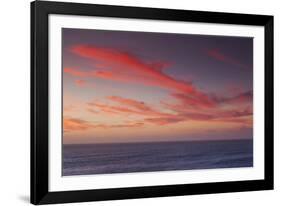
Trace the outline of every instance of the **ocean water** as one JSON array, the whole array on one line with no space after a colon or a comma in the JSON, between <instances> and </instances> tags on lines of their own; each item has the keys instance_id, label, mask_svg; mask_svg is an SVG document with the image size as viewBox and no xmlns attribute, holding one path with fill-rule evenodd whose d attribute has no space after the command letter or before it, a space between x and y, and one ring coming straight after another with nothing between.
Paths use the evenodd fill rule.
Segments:
<instances>
[{"instance_id":1,"label":"ocean water","mask_svg":"<svg viewBox=\"0 0 281 206\"><path fill-rule=\"evenodd\" d=\"M203 169L226 168L249 167L253 166L253 140L232 140L230 141L204 141L182 142L126 143L102 144L63 145L63 176L76 175L102 174L140 172L165 171L182 170Z\"/></svg>"}]
</instances>

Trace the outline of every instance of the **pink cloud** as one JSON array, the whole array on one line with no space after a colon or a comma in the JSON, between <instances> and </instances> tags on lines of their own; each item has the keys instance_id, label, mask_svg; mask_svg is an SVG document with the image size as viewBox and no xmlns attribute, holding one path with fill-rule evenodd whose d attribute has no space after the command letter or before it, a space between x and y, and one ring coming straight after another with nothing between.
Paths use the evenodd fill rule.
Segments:
<instances>
[{"instance_id":1,"label":"pink cloud","mask_svg":"<svg viewBox=\"0 0 281 206\"><path fill-rule=\"evenodd\" d=\"M132 114L145 115L140 111L136 110L125 107L119 106L110 105L101 103L89 102L88 105L89 106L103 112L110 114L121 114L119 113L128 114Z\"/></svg>"},{"instance_id":2,"label":"pink cloud","mask_svg":"<svg viewBox=\"0 0 281 206\"><path fill-rule=\"evenodd\" d=\"M169 114L165 113L153 108L145 103L144 102L122 97L116 96L110 96L106 98L111 101L113 103L117 103L117 105L107 104L94 101L88 103L88 107L96 109L94 111L98 110L109 114L120 114L144 116L169 116Z\"/></svg>"},{"instance_id":3,"label":"pink cloud","mask_svg":"<svg viewBox=\"0 0 281 206\"><path fill-rule=\"evenodd\" d=\"M72 118L64 118L63 121L63 126L65 131L71 131L86 130L90 128L91 126L92 125L88 122L80 119Z\"/></svg>"},{"instance_id":4,"label":"pink cloud","mask_svg":"<svg viewBox=\"0 0 281 206\"><path fill-rule=\"evenodd\" d=\"M232 104L241 104L248 103L252 104L253 98L253 92L251 91L245 91L247 92L243 92L235 96L230 98L225 98L227 99L223 100L223 103Z\"/></svg>"},{"instance_id":5,"label":"pink cloud","mask_svg":"<svg viewBox=\"0 0 281 206\"><path fill-rule=\"evenodd\" d=\"M235 95L237 95L243 92L244 90L241 85L231 84L227 85L226 84L224 92L228 94Z\"/></svg>"},{"instance_id":6,"label":"pink cloud","mask_svg":"<svg viewBox=\"0 0 281 206\"><path fill-rule=\"evenodd\" d=\"M171 64L164 62L149 63L145 62L136 56L130 53L115 49L111 48L106 48L94 46L80 45L72 47L71 51L76 54L82 57L88 58L101 63L98 65L105 64L110 71L106 70L101 70L85 72L69 70L68 68L65 72L75 76L83 76L85 75L97 77L110 80L119 81L127 83L135 83L152 86L155 86L166 89L180 92L188 94L200 100L203 99L204 101L209 98L205 93L196 88L192 83L181 80L176 79L164 73L163 69L168 67Z\"/></svg>"},{"instance_id":7,"label":"pink cloud","mask_svg":"<svg viewBox=\"0 0 281 206\"><path fill-rule=\"evenodd\" d=\"M244 69L249 69L250 67L251 66L242 63L236 59L223 53L223 52L218 49L211 49L207 50L207 55L219 61L232 64Z\"/></svg>"},{"instance_id":8,"label":"pink cloud","mask_svg":"<svg viewBox=\"0 0 281 206\"><path fill-rule=\"evenodd\" d=\"M76 118L67 118L65 117L63 121L63 124L64 132L69 132L80 131L97 128L107 129L112 128L123 128L139 127L143 126L143 123L141 122L136 122L120 124L94 124L84 120Z\"/></svg>"},{"instance_id":9,"label":"pink cloud","mask_svg":"<svg viewBox=\"0 0 281 206\"><path fill-rule=\"evenodd\" d=\"M76 81L75 79L75 85L79 87L84 87L86 85L86 81L81 79L77 79Z\"/></svg>"},{"instance_id":10,"label":"pink cloud","mask_svg":"<svg viewBox=\"0 0 281 206\"><path fill-rule=\"evenodd\" d=\"M139 101L127 98L125 98L118 96L109 96L108 99L112 101L126 106L134 109L140 112L142 112L146 114L155 115L166 115L158 111L150 106L149 106L145 103L143 101Z\"/></svg>"},{"instance_id":11,"label":"pink cloud","mask_svg":"<svg viewBox=\"0 0 281 206\"><path fill-rule=\"evenodd\" d=\"M144 124L150 124L161 125L172 124L180 122L192 120L199 121L222 121L245 124L245 120L239 118L245 117L252 118L252 108L248 107L244 109L221 109L220 107L212 108L206 107L205 109L191 108L187 105L190 102L183 101L182 104L174 105L168 104L162 101L162 106L164 106L165 112L161 111L160 108L156 109L145 103L144 102L118 96L110 96L106 98L116 104L95 102L89 102L88 106L96 112L98 111L112 115L120 115L125 117L128 115L136 115L142 118Z\"/></svg>"},{"instance_id":12,"label":"pink cloud","mask_svg":"<svg viewBox=\"0 0 281 206\"><path fill-rule=\"evenodd\" d=\"M76 80L74 82L77 87L90 88L94 88L95 87L94 83L84 80L80 79Z\"/></svg>"},{"instance_id":13,"label":"pink cloud","mask_svg":"<svg viewBox=\"0 0 281 206\"><path fill-rule=\"evenodd\" d=\"M206 108L210 108L215 107L217 103L212 99L209 97L202 97L201 99L195 98L187 94L179 93L174 93L176 94L171 94L171 96L179 100L187 107L199 108L201 107Z\"/></svg>"},{"instance_id":14,"label":"pink cloud","mask_svg":"<svg viewBox=\"0 0 281 206\"><path fill-rule=\"evenodd\" d=\"M94 76L93 74L95 73L91 72L81 71L80 70L68 67L64 68L64 73L67 73L73 76L78 77L89 77Z\"/></svg>"},{"instance_id":15,"label":"pink cloud","mask_svg":"<svg viewBox=\"0 0 281 206\"><path fill-rule=\"evenodd\" d=\"M245 91L231 97L218 96L214 95L213 94L208 96L208 98L203 99L203 98L199 101L198 99L194 98L191 96L181 93L175 93L171 94L172 97L177 100L181 103L181 106L176 106L175 104L174 107L183 107L187 108L208 109L213 109L218 108L222 105L226 105L234 107L242 106L245 105L245 106L252 105L253 99L253 93L250 89L250 91ZM173 107L171 104L169 104L165 106L168 106Z\"/></svg>"},{"instance_id":16,"label":"pink cloud","mask_svg":"<svg viewBox=\"0 0 281 206\"><path fill-rule=\"evenodd\" d=\"M152 123L158 125L164 125L176 123L183 121L184 119L180 117L172 116L174 117L170 116L172 117L162 117L150 118L144 119L144 122L148 123Z\"/></svg>"}]
</instances>

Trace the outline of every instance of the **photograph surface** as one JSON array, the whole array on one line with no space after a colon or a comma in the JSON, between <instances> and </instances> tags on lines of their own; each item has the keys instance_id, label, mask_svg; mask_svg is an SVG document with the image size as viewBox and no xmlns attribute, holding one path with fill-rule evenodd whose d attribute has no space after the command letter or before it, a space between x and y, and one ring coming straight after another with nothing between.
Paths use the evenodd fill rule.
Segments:
<instances>
[{"instance_id":1,"label":"photograph surface","mask_svg":"<svg viewBox=\"0 0 281 206\"><path fill-rule=\"evenodd\" d=\"M253 167L253 37L239 37L206 35L120 31L62 28L63 113L62 176L143 172L152 172L199 169L209 169Z\"/></svg>"}]
</instances>

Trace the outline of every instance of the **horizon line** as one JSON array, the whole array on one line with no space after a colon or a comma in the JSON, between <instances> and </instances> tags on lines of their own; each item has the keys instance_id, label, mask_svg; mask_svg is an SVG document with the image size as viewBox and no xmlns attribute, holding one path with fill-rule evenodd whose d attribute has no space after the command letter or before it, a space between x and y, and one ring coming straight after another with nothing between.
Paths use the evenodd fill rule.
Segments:
<instances>
[{"instance_id":1,"label":"horizon line","mask_svg":"<svg viewBox=\"0 0 281 206\"><path fill-rule=\"evenodd\" d=\"M98 142L80 143L65 143L61 144L64 146L71 145L82 145L99 144L133 144L150 143L170 143L191 142L203 142L220 141L246 141L253 140L253 138L245 138L241 139L220 139L202 140L181 140L175 141L177 140L169 141L144 141L120 142Z\"/></svg>"}]
</instances>

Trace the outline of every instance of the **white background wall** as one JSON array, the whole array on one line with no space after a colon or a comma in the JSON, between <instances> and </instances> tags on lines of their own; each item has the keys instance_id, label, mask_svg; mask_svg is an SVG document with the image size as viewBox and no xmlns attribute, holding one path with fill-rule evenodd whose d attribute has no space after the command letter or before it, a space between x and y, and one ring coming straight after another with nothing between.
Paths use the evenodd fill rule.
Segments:
<instances>
[{"instance_id":1,"label":"white background wall","mask_svg":"<svg viewBox=\"0 0 281 206\"><path fill-rule=\"evenodd\" d=\"M1 23L0 42L0 120L0 205L29 205L29 105L30 73L29 69L30 65L30 51L29 47L30 43L29 0L18 0L8 1L1 1L0 22ZM270 191L250 192L222 194L202 195L178 197L155 198L132 200L125 200L89 203L68 204L71 205L105 205L109 206L120 205L128 206L149 205L214 205L218 206L225 205L232 206L248 204L257 206L262 205L280 205L281 199L281 167L280 163L281 151L281 141L279 137L281 133L281 122L280 115L281 93L278 93L281 87L281 76L280 69L281 63L279 58L281 53L280 41L281 31L280 23L281 19L281 6L278 0L258 0L252 1L248 0L194 0L192 1L182 0L93 0L83 0L83 2L149 7L171 8L180 9L217 11L226 12L268 14L275 15L275 106L275 191Z\"/></svg>"}]
</instances>

